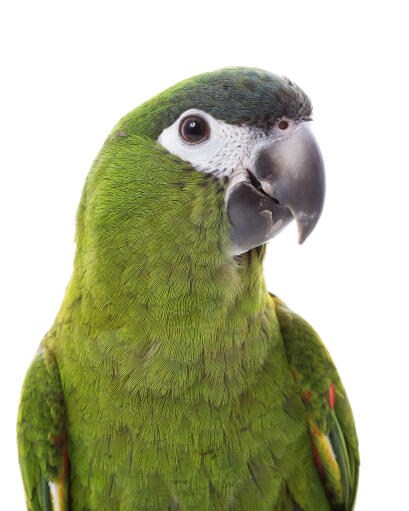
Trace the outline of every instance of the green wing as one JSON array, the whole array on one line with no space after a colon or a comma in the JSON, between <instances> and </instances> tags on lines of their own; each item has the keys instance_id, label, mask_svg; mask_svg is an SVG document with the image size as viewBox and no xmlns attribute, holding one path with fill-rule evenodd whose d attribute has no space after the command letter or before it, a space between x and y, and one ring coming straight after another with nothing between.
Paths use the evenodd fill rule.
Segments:
<instances>
[{"instance_id":1,"label":"green wing","mask_svg":"<svg viewBox=\"0 0 409 511\"><path fill-rule=\"evenodd\" d=\"M51 352L43 341L27 373L23 386L18 416L17 435L19 458L26 498L28 511L68 511L68 462L64 423L64 399L57 365Z\"/></svg>"},{"instance_id":2,"label":"green wing","mask_svg":"<svg viewBox=\"0 0 409 511\"><path fill-rule=\"evenodd\" d=\"M308 413L313 456L333 510L349 511L353 509L357 490L359 463L358 444L352 412L344 389L336 369L326 349L316 333L307 322L287 308L283 302L272 295L283 338L289 364L298 390Z\"/></svg>"}]
</instances>

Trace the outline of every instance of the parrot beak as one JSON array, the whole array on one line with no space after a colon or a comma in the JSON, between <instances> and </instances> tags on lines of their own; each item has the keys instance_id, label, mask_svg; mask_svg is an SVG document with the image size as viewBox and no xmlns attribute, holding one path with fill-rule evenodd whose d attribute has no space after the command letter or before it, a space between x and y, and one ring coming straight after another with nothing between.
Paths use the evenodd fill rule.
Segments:
<instances>
[{"instance_id":1,"label":"parrot beak","mask_svg":"<svg viewBox=\"0 0 409 511\"><path fill-rule=\"evenodd\" d=\"M303 124L289 137L274 140L261 147L255 154L250 174L251 183L241 182L234 186L230 192L227 204L228 215L232 226L231 234L236 255L264 243L273 237L294 218L298 227L299 243L303 243L313 230L319 219L323 207L325 192L325 177L323 161L319 147L307 124Z\"/></svg>"},{"instance_id":2,"label":"parrot beak","mask_svg":"<svg viewBox=\"0 0 409 511\"><path fill-rule=\"evenodd\" d=\"M309 127L305 123L291 137L279 139L262 148L256 156L254 168L255 177L261 184L263 190L271 197L290 210L298 226L299 243L304 242L316 225L321 214L324 202L325 190L325 178L324 165L319 147Z\"/></svg>"}]
</instances>

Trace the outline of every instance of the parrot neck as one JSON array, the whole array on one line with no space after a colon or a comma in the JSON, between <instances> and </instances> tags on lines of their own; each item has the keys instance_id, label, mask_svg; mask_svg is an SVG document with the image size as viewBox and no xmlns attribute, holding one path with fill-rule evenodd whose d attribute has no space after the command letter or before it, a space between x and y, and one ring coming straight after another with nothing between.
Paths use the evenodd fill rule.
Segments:
<instances>
[{"instance_id":1,"label":"parrot neck","mask_svg":"<svg viewBox=\"0 0 409 511\"><path fill-rule=\"evenodd\" d=\"M106 141L87 178L77 216L77 250L74 265L74 272L56 323L55 339L64 338L56 348L68 351L60 360L76 360L82 366L77 370L86 378L92 368L108 372L132 392L166 394L224 400L227 393L239 393L252 382L262 367L273 340L277 338L277 323L264 282L262 267L264 247L254 249L236 258L231 255L230 226L225 205L226 181L196 171L182 160L170 157L156 142L140 136L112 136Z\"/></svg>"},{"instance_id":2,"label":"parrot neck","mask_svg":"<svg viewBox=\"0 0 409 511\"><path fill-rule=\"evenodd\" d=\"M119 286L109 300L97 301L95 291L103 285L98 283L85 293L84 275L74 275L57 322L79 321L83 334L74 336L75 342L84 342L84 330L87 338L87 351L93 364L100 359L101 367L110 367L106 359L110 360L116 371L132 390L144 393L192 395L203 398L222 401L226 398L226 392L239 394L256 376L262 367L275 334L276 320L265 285L262 268L265 247L260 247L215 267L192 264L191 258L180 258L172 267L164 268L162 264L148 271L124 270L125 277L119 280L128 284ZM130 288L138 291L132 294Z\"/></svg>"}]
</instances>

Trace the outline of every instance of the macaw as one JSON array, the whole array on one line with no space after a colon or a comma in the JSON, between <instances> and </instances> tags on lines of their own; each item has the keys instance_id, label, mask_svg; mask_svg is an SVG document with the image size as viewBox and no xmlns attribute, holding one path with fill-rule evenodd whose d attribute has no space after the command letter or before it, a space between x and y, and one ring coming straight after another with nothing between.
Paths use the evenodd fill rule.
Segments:
<instances>
[{"instance_id":1,"label":"macaw","mask_svg":"<svg viewBox=\"0 0 409 511\"><path fill-rule=\"evenodd\" d=\"M28 510L33 511L85 511L204 510L352 511L357 488L359 459L357 438L350 405L334 364L314 329L267 289L262 270L266 244L294 219L298 227L299 241L303 242L315 227L323 208L325 181L323 158L310 127L312 108L308 96L289 79L258 69L237 67L207 73L185 80L147 101L121 119L106 140L87 177L77 213L74 270L55 322L42 341L23 383L18 419L18 450Z\"/></svg>"}]
</instances>

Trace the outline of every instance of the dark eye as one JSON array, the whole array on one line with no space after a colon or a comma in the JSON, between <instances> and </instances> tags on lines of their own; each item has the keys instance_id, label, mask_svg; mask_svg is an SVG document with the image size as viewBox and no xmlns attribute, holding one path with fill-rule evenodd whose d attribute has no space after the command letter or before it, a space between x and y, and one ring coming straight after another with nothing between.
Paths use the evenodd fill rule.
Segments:
<instances>
[{"instance_id":1,"label":"dark eye","mask_svg":"<svg viewBox=\"0 0 409 511\"><path fill-rule=\"evenodd\" d=\"M195 144L203 141L208 138L209 134L209 127L206 121L202 117L196 116L189 116L182 120L179 129L181 137L187 142L191 144Z\"/></svg>"},{"instance_id":2,"label":"dark eye","mask_svg":"<svg viewBox=\"0 0 409 511\"><path fill-rule=\"evenodd\" d=\"M278 125L278 126L281 130L285 130L287 129L289 125L288 121L284 120L281 120Z\"/></svg>"}]
</instances>

